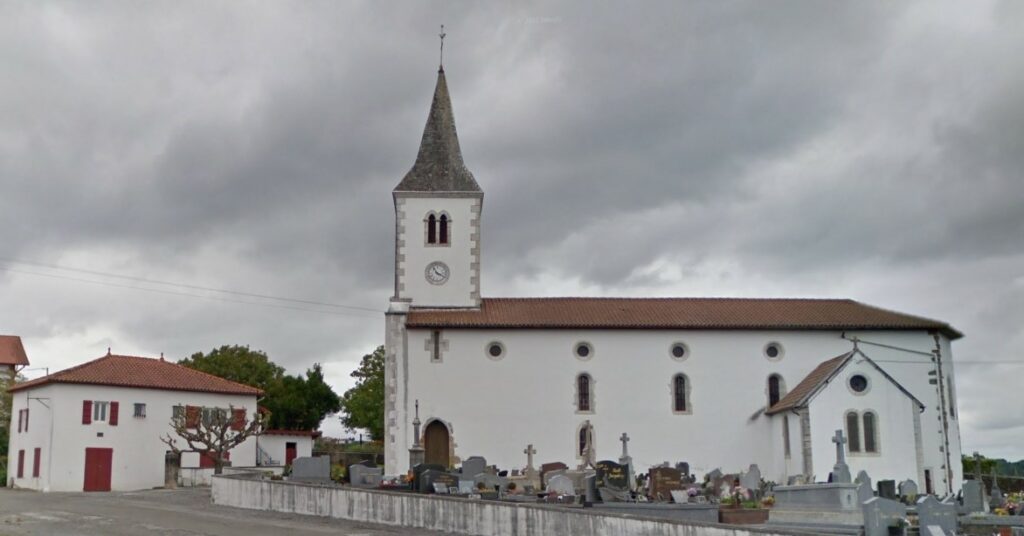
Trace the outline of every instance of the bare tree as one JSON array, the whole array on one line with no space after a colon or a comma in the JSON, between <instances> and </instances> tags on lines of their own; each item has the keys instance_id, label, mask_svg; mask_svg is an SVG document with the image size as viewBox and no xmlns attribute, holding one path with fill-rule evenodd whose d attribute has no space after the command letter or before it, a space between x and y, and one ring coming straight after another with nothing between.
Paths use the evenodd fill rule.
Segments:
<instances>
[{"instance_id":1,"label":"bare tree","mask_svg":"<svg viewBox=\"0 0 1024 536\"><path fill-rule=\"evenodd\" d=\"M259 411L255 411L250 420L246 420L245 410L229 406L226 410L222 408L204 408L188 406L177 415L172 417L170 424L175 434L186 443L187 449L178 448L178 440L169 433L160 439L180 458L182 451L194 451L211 458L214 464L215 474L221 474L230 450L250 437L257 436L262 432L267 416Z\"/></svg>"}]
</instances>

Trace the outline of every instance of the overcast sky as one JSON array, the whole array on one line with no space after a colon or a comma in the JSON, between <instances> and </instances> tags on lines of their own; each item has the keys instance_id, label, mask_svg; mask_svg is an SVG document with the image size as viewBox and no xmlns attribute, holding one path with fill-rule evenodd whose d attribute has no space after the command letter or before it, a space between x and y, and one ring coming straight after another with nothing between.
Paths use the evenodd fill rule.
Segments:
<instances>
[{"instance_id":1,"label":"overcast sky","mask_svg":"<svg viewBox=\"0 0 1024 536\"><path fill-rule=\"evenodd\" d=\"M843 297L947 321L968 335L954 344L964 451L1024 459L1024 355L1024 2L937 2L567 3L448 3L236 2L96 3L9 1L0 4L0 331L22 336L33 365L59 369L113 352L179 358L224 344L245 344L264 351L294 374L320 361L338 393L351 386L349 374L361 356L383 342L383 315L393 280L393 188L413 163L436 78L439 24L446 24L445 64L465 160L486 193L482 284L484 296L557 295ZM161 281L332 304L289 302L151 282Z\"/></svg>"}]
</instances>

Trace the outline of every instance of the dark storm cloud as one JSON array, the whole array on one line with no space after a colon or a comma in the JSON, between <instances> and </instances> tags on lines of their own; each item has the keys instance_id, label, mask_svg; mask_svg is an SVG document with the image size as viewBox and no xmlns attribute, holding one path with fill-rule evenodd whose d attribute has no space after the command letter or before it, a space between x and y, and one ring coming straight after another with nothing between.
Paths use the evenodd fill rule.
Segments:
<instances>
[{"instance_id":1,"label":"dark storm cloud","mask_svg":"<svg viewBox=\"0 0 1024 536\"><path fill-rule=\"evenodd\" d=\"M391 291L393 212L390 192L413 162L435 82L437 24L446 23L446 69L465 158L484 190L484 294L654 294L847 296L952 322L969 336L954 347L959 360L1014 360L1024 340L1024 258L1019 237L1024 235L1024 109L1019 98L1024 80L1021 4L663 3L623 8L616 4L288 4L251 6L199 3L81 5L37 2L0 5L0 256L382 310ZM22 334L35 361L64 367L113 347L178 357L232 342L262 348L295 373L320 360L340 389L360 355L383 341L381 317L369 312L159 286L187 297L69 281L68 277L155 288L146 284L36 266L2 264L0 331ZM962 430L967 447L1019 458L1020 419L999 410L1001 389L1020 365L958 367Z\"/></svg>"}]
</instances>

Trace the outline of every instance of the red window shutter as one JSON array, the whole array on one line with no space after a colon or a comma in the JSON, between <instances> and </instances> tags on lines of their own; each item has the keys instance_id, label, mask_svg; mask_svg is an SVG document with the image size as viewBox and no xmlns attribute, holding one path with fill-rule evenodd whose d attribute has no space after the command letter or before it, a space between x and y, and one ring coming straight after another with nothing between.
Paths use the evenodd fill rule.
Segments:
<instances>
[{"instance_id":1,"label":"red window shutter","mask_svg":"<svg viewBox=\"0 0 1024 536\"><path fill-rule=\"evenodd\" d=\"M38 447L34 449L33 468L33 472L32 477L39 477L40 471L41 448Z\"/></svg>"},{"instance_id":2,"label":"red window shutter","mask_svg":"<svg viewBox=\"0 0 1024 536\"><path fill-rule=\"evenodd\" d=\"M200 454L200 468L211 468L215 466L212 452L204 452Z\"/></svg>"},{"instance_id":3,"label":"red window shutter","mask_svg":"<svg viewBox=\"0 0 1024 536\"><path fill-rule=\"evenodd\" d=\"M82 424L91 424L92 420L92 401L88 400L83 400L82 420Z\"/></svg>"},{"instance_id":4,"label":"red window shutter","mask_svg":"<svg viewBox=\"0 0 1024 536\"><path fill-rule=\"evenodd\" d=\"M30 413L28 408L27 407L24 411L25 418L24 427L24 431L28 433L29 427L29 413Z\"/></svg>"},{"instance_id":5,"label":"red window shutter","mask_svg":"<svg viewBox=\"0 0 1024 536\"><path fill-rule=\"evenodd\" d=\"M24 450L19 450L18 455L17 478L23 478L24 460Z\"/></svg>"},{"instance_id":6,"label":"red window shutter","mask_svg":"<svg viewBox=\"0 0 1024 536\"><path fill-rule=\"evenodd\" d=\"M110 413L108 422L110 426L114 426L118 425L119 402L115 401L111 401L109 405Z\"/></svg>"},{"instance_id":7,"label":"red window shutter","mask_svg":"<svg viewBox=\"0 0 1024 536\"><path fill-rule=\"evenodd\" d=\"M232 419L231 429L235 431L240 431L244 430L246 424L245 420L246 414L246 409L234 409Z\"/></svg>"},{"instance_id":8,"label":"red window shutter","mask_svg":"<svg viewBox=\"0 0 1024 536\"><path fill-rule=\"evenodd\" d=\"M18 433L21 433L23 430L23 420L24 410L19 410L18 417Z\"/></svg>"},{"instance_id":9,"label":"red window shutter","mask_svg":"<svg viewBox=\"0 0 1024 536\"><path fill-rule=\"evenodd\" d=\"M231 454L229 450L228 452L225 452L224 456L224 460L226 461L230 461Z\"/></svg>"},{"instance_id":10,"label":"red window shutter","mask_svg":"<svg viewBox=\"0 0 1024 536\"><path fill-rule=\"evenodd\" d=\"M197 428L200 420L201 408L196 406L186 406L186 421L185 428Z\"/></svg>"}]
</instances>

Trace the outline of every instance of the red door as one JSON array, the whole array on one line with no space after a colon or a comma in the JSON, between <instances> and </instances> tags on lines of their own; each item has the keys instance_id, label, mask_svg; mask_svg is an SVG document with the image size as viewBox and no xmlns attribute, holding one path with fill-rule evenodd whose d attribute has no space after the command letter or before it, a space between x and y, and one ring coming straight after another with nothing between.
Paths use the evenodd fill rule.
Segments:
<instances>
[{"instance_id":1,"label":"red door","mask_svg":"<svg viewBox=\"0 0 1024 536\"><path fill-rule=\"evenodd\" d=\"M86 448L85 461L84 491L111 491L112 454L114 449L108 448Z\"/></svg>"},{"instance_id":2,"label":"red door","mask_svg":"<svg viewBox=\"0 0 1024 536\"><path fill-rule=\"evenodd\" d=\"M285 465L291 465L293 461L297 456L297 446L295 442L286 442L286 454Z\"/></svg>"}]
</instances>

